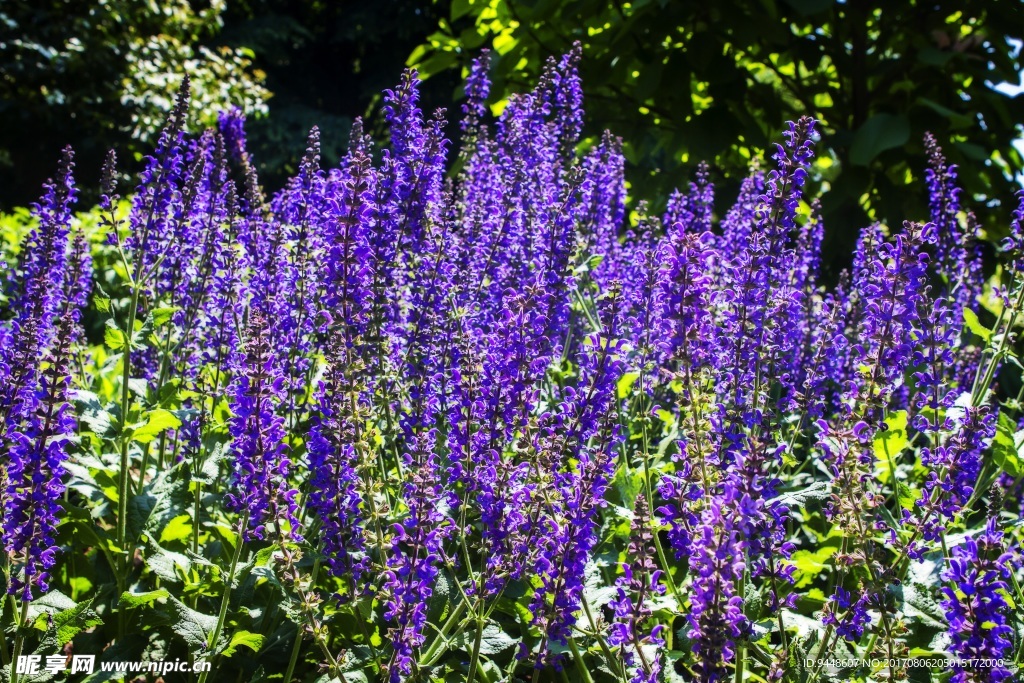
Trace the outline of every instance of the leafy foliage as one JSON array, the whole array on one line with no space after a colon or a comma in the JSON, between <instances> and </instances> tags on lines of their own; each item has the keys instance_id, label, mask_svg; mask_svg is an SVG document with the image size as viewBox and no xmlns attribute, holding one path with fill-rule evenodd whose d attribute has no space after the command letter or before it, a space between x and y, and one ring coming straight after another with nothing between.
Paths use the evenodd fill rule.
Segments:
<instances>
[{"instance_id":1,"label":"leafy foliage","mask_svg":"<svg viewBox=\"0 0 1024 683\"><path fill-rule=\"evenodd\" d=\"M3 490L4 676L13 683L55 678L17 670L18 657L95 654L98 681L122 675L108 666L131 661L174 663L165 680L448 681L745 681L1012 680L1022 649L1022 399L1006 397L1003 377L1021 378L1017 338L1024 319L1024 192L1002 248L1005 266L988 282L981 274L977 224L961 211L955 173L929 137L929 222L863 229L850 271L829 288L821 275L822 216L808 186L818 124L807 116L789 124L767 170L749 175L733 207L718 219L707 167L657 215L646 209L628 221L624 160L612 135L585 149L577 49L549 62L534 91L511 97L497 121L488 116L486 59L476 61L467 80L455 182L450 182L446 122L421 112L418 79L410 71L382 98L390 142L378 155L358 124L339 164L324 169L318 128L311 129L295 176L269 199L262 192L238 110L219 112L217 128L190 136L187 80L128 200L120 201L114 156L108 158L98 207L78 217L71 149L34 209L3 218L0 342Z\"/></svg>"},{"instance_id":2,"label":"leafy foliage","mask_svg":"<svg viewBox=\"0 0 1024 683\"><path fill-rule=\"evenodd\" d=\"M926 160L921 138L927 130L952 143L945 151L961 168L964 190L981 202L997 201L1012 208L1015 179L1024 163L1011 142L1020 135L1024 98L1007 96L993 89L994 84L1021 82L1020 50L1024 12L1018 3L786 0L701 3L642 0L632 2L488 0L457 0L436 4L450 9L435 33L411 54L408 62L428 78L460 66L465 74L471 56L484 45L493 48L495 81L491 106L500 111L508 95L537 77L546 57L567 51L576 40L583 44L589 135L595 140L606 127L621 135L635 197L659 202L702 160L710 162L721 188L717 209L724 211L758 152L777 137L785 122L807 114L822 122L822 140L815 172L823 186L822 211L829 230L825 263L843 267L861 226L875 219L892 223L923 215L926 197L919 179ZM997 236L1003 233L999 221L991 217L984 225Z\"/></svg>"}]
</instances>

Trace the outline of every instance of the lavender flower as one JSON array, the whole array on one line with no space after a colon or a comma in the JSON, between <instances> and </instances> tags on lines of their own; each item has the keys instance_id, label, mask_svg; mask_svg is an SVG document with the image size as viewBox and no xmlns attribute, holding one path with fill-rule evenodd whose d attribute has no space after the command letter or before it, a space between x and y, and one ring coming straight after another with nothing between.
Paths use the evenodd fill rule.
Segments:
<instances>
[{"instance_id":1,"label":"lavender flower","mask_svg":"<svg viewBox=\"0 0 1024 683\"><path fill-rule=\"evenodd\" d=\"M233 360L236 374L231 405L233 415L229 423L237 467L232 482L232 492L225 496L226 505L235 513L243 514L248 522L247 539L264 539L267 525L274 524L278 535L298 538L298 522L295 517L297 506L295 501L296 491L290 488L288 478L291 464L286 456L284 422L277 412L283 398L282 390L284 379L270 341L267 321L258 313L253 313L243 351L236 353Z\"/></svg>"},{"instance_id":2,"label":"lavender flower","mask_svg":"<svg viewBox=\"0 0 1024 683\"><path fill-rule=\"evenodd\" d=\"M425 640L427 602L431 597L439 569L441 546L448 530L443 524L445 520L445 504L452 503L442 491L439 468L431 449L436 436L432 430L419 433L406 465L413 471L402 492L409 512L401 523L394 525L394 536L382 587L386 618L395 621L388 633L394 652L389 667L389 681L396 683L409 676L413 669L415 651Z\"/></svg>"},{"instance_id":3,"label":"lavender flower","mask_svg":"<svg viewBox=\"0 0 1024 683\"><path fill-rule=\"evenodd\" d=\"M20 593L23 600L32 600L33 592L44 593L48 590L49 571L53 566L59 548L55 545L54 534L62 515L60 501L65 489L63 464L68 457L69 441L77 427L72 408L69 404L71 345L75 324L74 319L69 312L61 319L52 348L47 353L44 360L47 365L32 392L22 396L14 406L3 433L8 459L6 476L7 486L4 498L3 538L6 552L22 565L19 571L12 573L8 593Z\"/></svg>"},{"instance_id":4,"label":"lavender flower","mask_svg":"<svg viewBox=\"0 0 1024 683\"><path fill-rule=\"evenodd\" d=\"M627 552L628 562L622 565L623 575L616 581L617 595L610 604L615 613L615 617L608 640L608 645L620 647L624 664L633 670L632 683L656 683L661 669L660 657L656 654L652 660L644 651L645 646L659 646L665 643L660 636L661 626L657 625L647 634L642 630L653 613L649 601L664 593L664 586L660 585L659 577L661 573L654 560L655 553L647 503L641 494L636 501L630 544Z\"/></svg>"},{"instance_id":5,"label":"lavender flower","mask_svg":"<svg viewBox=\"0 0 1024 683\"><path fill-rule=\"evenodd\" d=\"M735 640L747 633L749 625L742 611L742 596L737 593L745 570L740 536L727 509L728 499L713 501L704 511L694 539L694 553L690 560L690 570L693 576L690 613L686 615L691 627L688 635L694 643L694 650L698 658L697 670L702 680L711 683L727 680L729 676L728 666L735 655Z\"/></svg>"},{"instance_id":6,"label":"lavender flower","mask_svg":"<svg viewBox=\"0 0 1024 683\"><path fill-rule=\"evenodd\" d=\"M1012 636L1013 630L1007 623L1009 608L1005 596L1009 591L1008 582L1013 566L1004 545L1003 534L998 528L996 518L991 518L983 532L967 538L962 545L953 548L949 566L943 573L943 579L950 584L942 589L945 598L941 603L948 617L952 651L958 659L984 662L983 669L973 665L953 664L952 683L1010 680L1012 674L1006 666L998 663L1009 659L1013 649Z\"/></svg>"}]
</instances>

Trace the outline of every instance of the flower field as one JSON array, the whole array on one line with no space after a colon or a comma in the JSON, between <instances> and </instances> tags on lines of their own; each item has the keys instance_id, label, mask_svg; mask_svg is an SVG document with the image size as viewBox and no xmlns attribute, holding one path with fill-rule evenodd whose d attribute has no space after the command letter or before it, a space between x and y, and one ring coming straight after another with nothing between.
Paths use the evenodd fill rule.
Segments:
<instances>
[{"instance_id":1,"label":"flower field","mask_svg":"<svg viewBox=\"0 0 1024 683\"><path fill-rule=\"evenodd\" d=\"M776 151L747 178L730 211L718 216L707 166L669 200L663 216L628 203L621 143L609 133L591 146L581 144L583 108L576 51L550 63L534 91L511 98L496 119L490 114L486 55L478 59L465 85L459 150L445 138L446 114L420 111L414 72L383 97L391 142L376 147L357 124L341 164L324 169L314 128L298 174L277 192L261 187L239 112L224 112L215 130L187 132L188 82L142 173L128 184L109 155L99 207L79 207L70 147L32 212L0 220L0 392L4 562L3 681L282 681L615 682L1013 681L1024 642L1020 513L1024 411L1017 333L1024 320L1024 193L992 270L981 232L935 139L928 137L930 214L899 226L865 225L849 270L828 284L818 268L824 231L817 199L804 193L818 134L810 117L791 123ZM179 661L163 674L107 671L103 663ZM96 656L92 671L68 669L77 654Z\"/></svg>"}]
</instances>

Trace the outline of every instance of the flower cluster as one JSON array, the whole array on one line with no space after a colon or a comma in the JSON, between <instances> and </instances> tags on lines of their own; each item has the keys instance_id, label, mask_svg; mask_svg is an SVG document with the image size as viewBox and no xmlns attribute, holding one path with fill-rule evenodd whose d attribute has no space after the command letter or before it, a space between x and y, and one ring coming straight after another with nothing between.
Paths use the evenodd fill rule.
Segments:
<instances>
[{"instance_id":1,"label":"flower cluster","mask_svg":"<svg viewBox=\"0 0 1024 683\"><path fill-rule=\"evenodd\" d=\"M188 131L188 81L129 199L119 200L114 155L104 165L99 224L106 240L76 226L70 150L34 212L33 225L0 272L0 399L6 589L18 615L17 647L105 647L116 653L152 637L148 652L187 652L216 663L216 679L539 681L562 675L589 682L824 680L812 661L839 653L884 659L887 671L860 672L874 680L902 680L900 656L936 637L941 617L921 608L943 602L949 647L958 657L1012 660L1021 626L1019 527L1005 522L1020 506L1022 396L1014 355L1024 305L1022 207L1009 228L1004 288L990 288L981 275L981 233L935 140L928 137L930 204L926 222L865 226L848 269L831 281L821 265L826 226L817 200L814 143L827 129L807 116L789 124L765 165L756 164L728 208L707 164L661 208L629 202L624 141L585 129L579 46L547 62L536 89L513 97L491 118L487 52L471 63L455 151L444 110L424 113L415 71L382 96L388 143L378 148L357 120L342 158L331 160L314 127L294 176L277 192L264 193L238 110L221 113L216 129ZM38 610L64 605L70 595L92 603L65 611L40 640ZM1010 679L1007 665L982 675L959 666L953 681Z\"/></svg>"}]
</instances>

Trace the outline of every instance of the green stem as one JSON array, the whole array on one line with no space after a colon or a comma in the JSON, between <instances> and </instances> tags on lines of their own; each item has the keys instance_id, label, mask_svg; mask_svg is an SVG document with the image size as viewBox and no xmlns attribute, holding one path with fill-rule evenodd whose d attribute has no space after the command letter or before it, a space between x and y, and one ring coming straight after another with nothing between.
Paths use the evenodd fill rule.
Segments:
<instances>
[{"instance_id":1,"label":"green stem","mask_svg":"<svg viewBox=\"0 0 1024 683\"><path fill-rule=\"evenodd\" d=\"M121 441L118 498L117 537L118 549L121 554L121 567L117 568L118 597L124 593L127 583L127 574L131 565L132 552L127 546L127 510L130 486L130 461L129 452L130 440L125 434L128 424L130 397L131 348L135 322L142 288L137 276L133 286L132 297L128 314L122 358L123 371L122 376L121 413ZM118 609L119 635L123 637L126 631L125 609Z\"/></svg>"},{"instance_id":2,"label":"green stem","mask_svg":"<svg viewBox=\"0 0 1024 683\"><path fill-rule=\"evenodd\" d=\"M466 608L466 602L459 602L447 620L442 626L439 632L425 653L420 657L419 664L420 667L429 666L433 663L432 659L438 651L446 642L447 635L453 626L458 622Z\"/></svg>"},{"instance_id":3,"label":"green stem","mask_svg":"<svg viewBox=\"0 0 1024 683\"><path fill-rule=\"evenodd\" d=\"M242 520L228 575L225 582L225 586L216 626L209 640L210 646L209 662L216 656L218 642L225 623L229 604L231 591L235 576L235 572L243 550L245 533L247 529L249 518L248 513L244 513ZM205 683L212 668L211 666L202 672L199 679L199 683Z\"/></svg>"},{"instance_id":4,"label":"green stem","mask_svg":"<svg viewBox=\"0 0 1024 683\"><path fill-rule=\"evenodd\" d=\"M23 631L28 618L28 613L30 601L26 600L22 603L21 615L16 626L16 635L13 653L10 683L18 683L17 663L21 655L24 642L24 635Z\"/></svg>"},{"instance_id":5,"label":"green stem","mask_svg":"<svg viewBox=\"0 0 1024 683\"><path fill-rule=\"evenodd\" d=\"M476 625L476 630L469 668L469 675L466 683L474 683L476 677L482 640L482 634L484 627L484 621L478 617L475 621Z\"/></svg>"},{"instance_id":6,"label":"green stem","mask_svg":"<svg viewBox=\"0 0 1024 683\"><path fill-rule=\"evenodd\" d=\"M284 683L291 683L301 646L303 630L300 624L297 629L288 665L284 679ZM315 586L318 576L321 560L319 550L311 573L310 586Z\"/></svg>"},{"instance_id":7,"label":"green stem","mask_svg":"<svg viewBox=\"0 0 1024 683\"><path fill-rule=\"evenodd\" d=\"M582 655L575 641L575 639L570 636L568 640L568 643L574 659L577 662L578 668L582 676L584 683L594 683L587 667L583 660Z\"/></svg>"},{"instance_id":8,"label":"green stem","mask_svg":"<svg viewBox=\"0 0 1024 683\"><path fill-rule=\"evenodd\" d=\"M199 550L200 518L201 512L202 482L196 481L196 487L194 505L192 537L192 552L198 556Z\"/></svg>"},{"instance_id":9,"label":"green stem","mask_svg":"<svg viewBox=\"0 0 1024 683\"><path fill-rule=\"evenodd\" d=\"M626 679L626 673L624 668L618 660L612 653L605 639L601 636L591 610L588 602L585 596L581 596L581 604L586 615L592 631L596 636L599 645L608 662L609 668L616 669L624 682Z\"/></svg>"},{"instance_id":10,"label":"green stem","mask_svg":"<svg viewBox=\"0 0 1024 683\"><path fill-rule=\"evenodd\" d=\"M736 643L736 661L735 668L734 683L742 683L744 677L746 656L745 642L741 640ZM738 593L741 597L745 597L746 571L740 579L738 589Z\"/></svg>"}]
</instances>

